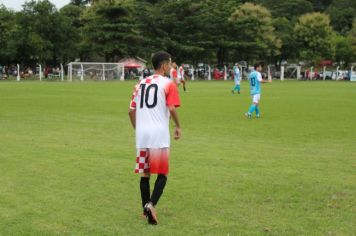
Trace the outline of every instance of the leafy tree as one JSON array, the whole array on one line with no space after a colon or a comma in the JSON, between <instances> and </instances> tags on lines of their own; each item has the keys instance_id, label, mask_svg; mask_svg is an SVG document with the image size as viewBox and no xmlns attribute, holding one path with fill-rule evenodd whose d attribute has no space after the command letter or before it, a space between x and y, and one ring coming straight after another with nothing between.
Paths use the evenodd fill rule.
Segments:
<instances>
[{"instance_id":1,"label":"leafy tree","mask_svg":"<svg viewBox=\"0 0 356 236\"><path fill-rule=\"evenodd\" d=\"M171 39L168 34L167 30L174 26L172 24L171 15L162 15L163 7L158 5L157 1L147 0L136 0L133 9L133 14L139 30L144 35L143 40L145 47L140 50L140 55L145 58L149 60L153 52L160 50L167 50L169 42Z\"/></svg>"},{"instance_id":2,"label":"leafy tree","mask_svg":"<svg viewBox=\"0 0 356 236\"><path fill-rule=\"evenodd\" d=\"M354 56L354 51L353 53L351 41L349 41L347 37L340 35L334 35L332 39L333 47L335 51L334 56L335 61L339 63L337 64L344 64L346 67L350 61L351 62Z\"/></svg>"},{"instance_id":3,"label":"leafy tree","mask_svg":"<svg viewBox=\"0 0 356 236\"><path fill-rule=\"evenodd\" d=\"M277 18L273 19L273 25L275 29L275 33L276 37L280 39L282 43L282 45L280 49L280 55L274 58L276 66L280 65L283 60L285 60L295 58L298 56L298 48L294 34L290 32L293 32L294 25L291 21L284 17L281 18Z\"/></svg>"},{"instance_id":4,"label":"leafy tree","mask_svg":"<svg viewBox=\"0 0 356 236\"><path fill-rule=\"evenodd\" d=\"M2 5L0 5L0 33L1 31L0 38L0 64L6 64L13 60L16 53L16 49L13 47L11 47L10 41L15 40L11 38L11 31L15 25L15 13L7 9Z\"/></svg>"},{"instance_id":5,"label":"leafy tree","mask_svg":"<svg viewBox=\"0 0 356 236\"><path fill-rule=\"evenodd\" d=\"M239 1L227 0L228 1L220 0L216 1L212 0L206 0L203 6L202 13L200 17L202 24L203 34L201 35L202 39L205 39L205 47L209 48L215 54L219 65L225 62L234 61L238 58L242 58L241 55L236 55L235 40L235 36L236 32L234 27L229 20L229 19L234 12L241 3L243 1Z\"/></svg>"},{"instance_id":6,"label":"leafy tree","mask_svg":"<svg viewBox=\"0 0 356 236\"><path fill-rule=\"evenodd\" d=\"M163 49L168 51L178 59L178 62L183 61L195 62L208 58L212 58L216 57L219 62L226 61L228 56L228 44L231 40L231 36L225 32L228 30L228 20L229 12L233 12L233 5L237 1L197 1L183 0L181 1L169 0L167 1L139 1L140 21L143 25L142 29L149 43L151 51L155 48Z\"/></svg>"},{"instance_id":7,"label":"leafy tree","mask_svg":"<svg viewBox=\"0 0 356 236\"><path fill-rule=\"evenodd\" d=\"M325 58L332 58L332 49L331 38L333 33L332 29L330 25L330 21L329 16L321 13L308 13L299 17L297 24L294 26L294 31L298 45L300 58L314 62L318 60Z\"/></svg>"},{"instance_id":8,"label":"leafy tree","mask_svg":"<svg viewBox=\"0 0 356 236\"><path fill-rule=\"evenodd\" d=\"M43 0L41 1L31 1L24 3L23 10L15 14L14 22L15 22L8 33L10 40L7 41L7 45L11 50L13 56L16 60L28 65L38 63L52 64L54 65L60 62L65 62L76 55L75 45L76 40L75 29L69 17L58 12L54 5L47 0Z\"/></svg>"},{"instance_id":9,"label":"leafy tree","mask_svg":"<svg viewBox=\"0 0 356 236\"><path fill-rule=\"evenodd\" d=\"M247 60L251 60L270 57L278 55L281 45L281 41L275 35L274 29L270 12L265 8L259 5L255 5L251 3L245 3L239 7L231 16L229 20L234 33L233 33L235 41L234 47L241 56Z\"/></svg>"},{"instance_id":10,"label":"leafy tree","mask_svg":"<svg viewBox=\"0 0 356 236\"><path fill-rule=\"evenodd\" d=\"M81 59L85 60L90 50L89 46L84 43L84 39L85 35L82 34L83 24L81 18L85 9L83 7L71 4L69 4L60 9L60 15L63 19L66 24L67 31L66 35L67 39L65 40L67 45L62 47L63 53L62 60L66 62L71 61L79 57Z\"/></svg>"},{"instance_id":11,"label":"leafy tree","mask_svg":"<svg viewBox=\"0 0 356 236\"><path fill-rule=\"evenodd\" d=\"M11 40L9 43L11 47L16 49L15 58L20 61L26 64L33 64L38 61L43 62L50 59L51 42L48 40L41 37L40 33L36 30L41 27L43 35L46 35L47 30L50 23L51 23L51 19L49 19L50 12L45 13L44 8L51 8L46 10L52 11L53 5L48 2L48 1L43 4L42 0L38 3L43 5L38 7L36 1L28 1L23 6L23 11L16 13L16 25L12 29L10 33L12 38L17 40ZM39 22L42 21L43 25ZM43 16L40 15L42 12Z\"/></svg>"},{"instance_id":12,"label":"leafy tree","mask_svg":"<svg viewBox=\"0 0 356 236\"><path fill-rule=\"evenodd\" d=\"M334 0L330 6L327 10L327 13L330 15L331 23L334 29L335 30L344 35L352 28L352 23L354 19L356 16L356 1L352 0Z\"/></svg>"},{"instance_id":13,"label":"leafy tree","mask_svg":"<svg viewBox=\"0 0 356 236\"><path fill-rule=\"evenodd\" d=\"M349 42L351 46L352 56L352 60L355 61L356 59L356 19L354 19L352 29L348 32L347 36L348 42Z\"/></svg>"},{"instance_id":14,"label":"leafy tree","mask_svg":"<svg viewBox=\"0 0 356 236\"><path fill-rule=\"evenodd\" d=\"M268 8L271 12L273 17L276 18L286 18L290 20L294 19L306 13L314 11L313 10L313 4L310 2L306 0L264 0L260 3Z\"/></svg>"},{"instance_id":15,"label":"leafy tree","mask_svg":"<svg viewBox=\"0 0 356 236\"><path fill-rule=\"evenodd\" d=\"M318 12L322 12L325 11L334 0L307 0L313 4L313 7L314 11Z\"/></svg>"},{"instance_id":16,"label":"leafy tree","mask_svg":"<svg viewBox=\"0 0 356 236\"><path fill-rule=\"evenodd\" d=\"M142 45L143 37L140 33L137 23L134 21L132 5L128 2L123 2L118 3L100 2L90 7L83 17L84 26L83 28L83 32L86 37L85 40L87 44L92 46L93 53L99 55L104 56L106 61L116 61L120 58L126 56L134 56L139 52Z\"/></svg>"},{"instance_id":17,"label":"leafy tree","mask_svg":"<svg viewBox=\"0 0 356 236\"><path fill-rule=\"evenodd\" d=\"M21 61L26 64L32 64L38 62L56 64L73 60L78 57L82 60L95 60L99 57L103 57L108 61L115 61L125 56L139 56L149 59L152 53L158 50L168 50L178 62L184 61L194 63L201 61L220 64L240 60L266 59L277 62L286 59L300 57L304 59L332 58L334 53L337 60L348 61L351 55L345 55L350 45L355 53L355 31L352 27L352 20L355 15L355 0L250 0L256 5L244 0L82 0L73 0L59 11L47 0L30 0L25 3L22 11L15 13L0 6L0 62L15 60ZM301 16L302 13L311 12L313 8L321 11L327 10L334 28L345 37L333 35L329 19L325 14L315 13Z\"/></svg>"},{"instance_id":18,"label":"leafy tree","mask_svg":"<svg viewBox=\"0 0 356 236\"><path fill-rule=\"evenodd\" d=\"M205 33L204 20L201 18L203 6L199 3L186 0L180 1L173 1L171 0L162 5L162 10L160 16L156 18L158 23L156 27L160 30L163 37L163 44L169 52L178 57L179 61L194 61L198 60L211 51L209 38L203 38L209 34Z\"/></svg>"}]
</instances>

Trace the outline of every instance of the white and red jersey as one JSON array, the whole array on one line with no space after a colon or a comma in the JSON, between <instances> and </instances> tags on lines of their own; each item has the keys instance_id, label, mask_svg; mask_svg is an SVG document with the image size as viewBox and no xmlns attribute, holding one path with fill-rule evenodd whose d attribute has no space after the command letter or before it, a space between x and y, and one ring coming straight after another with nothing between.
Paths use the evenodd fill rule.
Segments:
<instances>
[{"instance_id":1,"label":"white and red jersey","mask_svg":"<svg viewBox=\"0 0 356 236\"><path fill-rule=\"evenodd\" d=\"M160 75L152 75L140 81L135 87L135 88L130 105L130 109L136 109L136 148L140 149L145 148L166 148L170 146L169 121L170 115L168 106L180 107L180 100L177 87L175 83L167 78Z\"/></svg>"},{"instance_id":2,"label":"white and red jersey","mask_svg":"<svg viewBox=\"0 0 356 236\"><path fill-rule=\"evenodd\" d=\"M179 81L184 80L185 80L184 74L185 72L183 66L180 66L178 70L178 79Z\"/></svg>"},{"instance_id":3,"label":"white and red jersey","mask_svg":"<svg viewBox=\"0 0 356 236\"><path fill-rule=\"evenodd\" d=\"M180 82L179 81L178 78L178 74L176 69L175 68L171 68L170 73L170 79L176 83Z\"/></svg>"}]
</instances>

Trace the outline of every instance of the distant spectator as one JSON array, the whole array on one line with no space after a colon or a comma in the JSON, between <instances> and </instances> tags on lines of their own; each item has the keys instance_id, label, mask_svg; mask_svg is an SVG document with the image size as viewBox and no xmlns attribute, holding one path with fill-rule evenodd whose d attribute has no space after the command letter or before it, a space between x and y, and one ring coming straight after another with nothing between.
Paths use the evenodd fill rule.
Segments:
<instances>
[{"instance_id":1,"label":"distant spectator","mask_svg":"<svg viewBox=\"0 0 356 236\"><path fill-rule=\"evenodd\" d=\"M124 71L124 77L125 79L129 79L129 71L126 67Z\"/></svg>"},{"instance_id":2,"label":"distant spectator","mask_svg":"<svg viewBox=\"0 0 356 236\"><path fill-rule=\"evenodd\" d=\"M47 79L50 72L49 70L51 69L49 67L45 67L44 72L45 79L46 77Z\"/></svg>"},{"instance_id":3,"label":"distant spectator","mask_svg":"<svg viewBox=\"0 0 356 236\"><path fill-rule=\"evenodd\" d=\"M1 73L2 71L2 79L7 79L9 75L8 67L4 65L2 68Z\"/></svg>"},{"instance_id":4,"label":"distant spectator","mask_svg":"<svg viewBox=\"0 0 356 236\"><path fill-rule=\"evenodd\" d=\"M135 74L133 70L130 70L130 74L129 72L130 76L130 79L134 79L135 78Z\"/></svg>"},{"instance_id":5,"label":"distant spectator","mask_svg":"<svg viewBox=\"0 0 356 236\"><path fill-rule=\"evenodd\" d=\"M314 72L313 78L316 79L319 77L319 73L317 69L315 69Z\"/></svg>"},{"instance_id":6,"label":"distant spectator","mask_svg":"<svg viewBox=\"0 0 356 236\"><path fill-rule=\"evenodd\" d=\"M215 80L219 80L220 78L220 74L219 70L215 67L213 72L213 76Z\"/></svg>"},{"instance_id":7,"label":"distant spectator","mask_svg":"<svg viewBox=\"0 0 356 236\"><path fill-rule=\"evenodd\" d=\"M31 68L29 68L28 67L27 72L28 77L31 77L33 74L33 72Z\"/></svg>"},{"instance_id":8,"label":"distant spectator","mask_svg":"<svg viewBox=\"0 0 356 236\"><path fill-rule=\"evenodd\" d=\"M143 71L143 78L145 78L149 76L150 76L150 72L148 68L145 68Z\"/></svg>"}]
</instances>

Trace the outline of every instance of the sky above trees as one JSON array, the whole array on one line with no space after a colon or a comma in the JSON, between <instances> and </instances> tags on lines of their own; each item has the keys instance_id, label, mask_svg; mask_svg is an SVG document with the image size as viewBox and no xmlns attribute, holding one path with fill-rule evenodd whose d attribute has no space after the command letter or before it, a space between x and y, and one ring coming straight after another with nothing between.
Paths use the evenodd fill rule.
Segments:
<instances>
[{"instance_id":1,"label":"sky above trees","mask_svg":"<svg viewBox=\"0 0 356 236\"><path fill-rule=\"evenodd\" d=\"M0 0L0 4L2 4L6 7L12 9L16 11L20 11L22 9L22 5L27 1L25 0ZM54 4L57 8L60 8L69 3L70 3L70 0L51 0L50 2Z\"/></svg>"}]
</instances>

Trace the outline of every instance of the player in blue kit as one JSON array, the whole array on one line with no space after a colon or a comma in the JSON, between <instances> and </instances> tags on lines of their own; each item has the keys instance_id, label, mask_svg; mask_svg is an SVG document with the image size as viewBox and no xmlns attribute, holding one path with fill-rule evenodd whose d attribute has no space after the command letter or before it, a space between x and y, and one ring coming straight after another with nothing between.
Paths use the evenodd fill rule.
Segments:
<instances>
[{"instance_id":1,"label":"player in blue kit","mask_svg":"<svg viewBox=\"0 0 356 236\"><path fill-rule=\"evenodd\" d=\"M252 98L252 104L249 109L249 111L245 114L248 118L252 118L252 115L254 111L256 114L256 118L259 118L260 116L259 104L261 92L261 83L268 83L273 81L271 80L263 80L260 71L261 73L263 65L262 63L258 63L254 65L254 71L251 72L249 76L250 89L250 93Z\"/></svg>"},{"instance_id":2,"label":"player in blue kit","mask_svg":"<svg viewBox=\"0 0 356 236\"><path fill-rule=\"evenodd\" d=\"M239 64L237 62L233 68L234 84L234 88L233 86L232 93L234 94L237 89L238 93L239 95L240 93L240 89L241 77L239 68Z\"/></svg>"}]
</instances>

